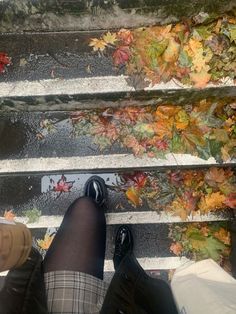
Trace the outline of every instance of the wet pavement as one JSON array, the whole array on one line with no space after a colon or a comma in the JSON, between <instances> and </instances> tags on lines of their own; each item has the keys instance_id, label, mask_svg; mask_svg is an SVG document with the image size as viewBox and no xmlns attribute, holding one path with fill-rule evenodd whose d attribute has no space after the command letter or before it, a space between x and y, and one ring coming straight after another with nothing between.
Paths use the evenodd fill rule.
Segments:
<instances>
[{"instance_id":1,"label":"wet pavement","mask_svg":"<svg viewBox=\"0 0 236 314\"><path fill-rule=\"evenodd\" d=\"M127 149L122 148L117 144L102 151L93 142L92 136L76 136L70 116L70 113L66 112L42 113L33 113L25 112L23 113L12 113L10 114L2 113L0 121L0 159L10 158L11 159L39 157L55 157L78 156L91 156L103 153L104 154L127 153ZM48 121L50 125L45 127L41 125L46 121Z\"/></svg>"},{"instance_id":2,"label":"wet pavement","mask_svg":"<svg viewBox=\"0 0 236 314\"><path fill-rule=\"evenodd\" d=\"M79 197L84 195L84 186L86 181L95 174L89 173L77 173L64 176L63 174L53 175L48 174L46 175L0 177L0 216L4 215L5 210L13 210L16 216L26 216L25 212L36 208L42 215L48 215L52 216L59 215L63 215L72 202ZM104 179L108 189L108 200L106 208L106 213L138 212L153 211L161 213L171 204L174 199L176 191L171 191L168 184L168 173L160 171L151 171L147 173L128 172L118 173L102 173L96 174ZM147 182L142 191L138 192L141 199L135 206L135 192L128 197L127 191L136 187L137 180L142 180L137 176L147 176ZM232 217L230 211L226 209L219 212L219 219L227 217ZM152 183L157 175L159 179L156 183ZM174 171L174 176L178 175L178 172ZM152 188L150 182L155 185ZM155 191L159 190L160 194ZM218 213L215 213L216 218ZM185 188L183 187L183 194Z\"/></svg>"},{"instance_id":3,"label":"wet pavement","mask_svg":"<svg viewBox=\"0 0 236 314\"><path fill-rule=\"evenodd\" d=\"M134 253L137 258L144 257L167 257L174 256L174 254L170 252L169 247L170 249L171 239L168 238L169 228L168 224L136 224L134 225L129 225L133 235L134 239ZM112 259L114 251L114 238L119 225L107 225L106 250L106 259ZM32 229L32 234L35 239L41 239L45 236L46 229Z\"/></svg>"},{"instance_id":4,"label":"wet pavement","mask_svg":"<svg viewBox=\"0 0 236 314\"><path fill-rule=\"evenodd\" d=\"M8 67L6 72L0 76L0 82L9 82L25 80L32 81L37 80L58 78L59 79L67 79L83 77L103 76L110 75L119 75L123 73L122 69L118 69L113 66L113 62L111 56L107 54L100 54L94 53L88 45L91 37L100 36L101 32L73 32L71 33L45 33L23 34L14 34L0 35L1 51L8 53L12 60L12 65Z\"/></svg>"}]
</instances>

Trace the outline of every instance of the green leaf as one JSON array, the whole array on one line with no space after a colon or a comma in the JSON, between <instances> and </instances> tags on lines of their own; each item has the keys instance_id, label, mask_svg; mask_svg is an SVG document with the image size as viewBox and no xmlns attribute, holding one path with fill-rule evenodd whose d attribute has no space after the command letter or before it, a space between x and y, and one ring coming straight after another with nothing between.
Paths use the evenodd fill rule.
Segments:
<instances>
[{"instance_id":1,"label":"green leaf","mask_svg":"<svg viewBox=\"0 0 236 314\"><path fill-rule=\"evenodd\" d=\"M232 42L234 41L236 44L236 25L229 25L230 39L231 43Z\"/></svg>"},{"instance_id":2,"label":"green leaf","mask_svg":"<svg viewBox=\"0 0 236 314\"><path fill-rule=\"evenodd\" d=\"M155 133L151 125L152 124L146 123L139 123L134 126L134 132L138 134L137 135L141 138L152 138Z\"/></svg>"},{"instance_id":3,"label":"green leaf","mask_svg":"<svg viewBox=\"0 0 236 314\"><path fill-rule=\"evenodd\" d=\"M221 254L222 254L226 247L223 243L216 239L211 236L206 238L206 245L200 251L206 259L207 258L211 258L215 261L219 261L220 259Z\"/></svg>"},{"instance_id":4,"label":"green leaf","mask_svg":"<svg viewBox=\"0 0 236 314\"><path fill-rule=\"evenodd\" d=\"M216 160L216 161L220 162L221 160L221 147L223 146L222 142L219 142L215 140L208 140L208 145L210 150L211 156L213 156Z\"/></svg>"},{"instance_id":5,"label":"green leaf","mask_svg":"<svg viewBox=\"0 0 236 314\"><path fill-rule=\"evenodd\" d=\"M199 26L195 28L193 33L193 37L196 37L194 38L199 39L200 36L200 39L205 40L211 35L211 31L209 31L208 26Z\"/></svg>"},{"instance_id":6,"label":"green leaf","mask_svg":"<svg viewBox=\"0 0 236 314\"><path fill-rule=\"evenodd\" d=\"M167 39L165 39L159 42L155 41L152 41L150 45L147 48L147 52L149 56L150 57L152 62L155 62L156 58L162 55L163 53L166 49L169 43L169 40Z\"/></svg>"},{"instance_id":7,"label":"green leaf","mask_svg":"<svg viewBox=\"0 0 236 314\"><path fill-rule=\"evenodd\" d=\"M176 133L174 133L173 137L171 142L172 150L174 153L177 153L182 151L182 143L180 135L179 135Z\"/></svg>"},{"instance_id":8,"label":"green leaf","mask_svg":"<svg viewBox=\"0 0 236 314\"><path fill-rule=\"evenodd\" d=\"M185 67L191 67L192 65L191 59L188 55L184 50L181 50L179 55L179 59L178 59L180 66Z\"/></svg>"},{"instance_id":9,"label":"green leaf","mask_svg":"<svg viewBox=\"0 0 236 314\"><path fill-rule=\"evenodd\" d=\"M34 208L30 210L23 211L23 215L27 217L28 219L27 223L34 223L38 221L41 215L41 211L36 208Z\"/></svg>"}]
</instances>

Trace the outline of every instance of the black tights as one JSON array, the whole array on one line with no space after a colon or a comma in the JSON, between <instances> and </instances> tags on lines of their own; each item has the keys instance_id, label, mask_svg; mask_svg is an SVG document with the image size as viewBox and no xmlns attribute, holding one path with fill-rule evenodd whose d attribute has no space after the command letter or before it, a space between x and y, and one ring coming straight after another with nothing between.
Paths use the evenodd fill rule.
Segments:
<instances>
[{"instance_id":1,"label":"black tights","mask_svg":"<svg viewBox=\"0 0 236 314\"><path fill-rule=\"evenodd\" d=\"M85 197L83 197L76 200L71 204L66 213L59 229L48 251L44 260L44 272L47 272L59 270L66 270L83 272L94 276L103 280L103 273L105 253L106 235L106 224L104 211L96 205L92 199Z\"/></svg>"}]
</instances>

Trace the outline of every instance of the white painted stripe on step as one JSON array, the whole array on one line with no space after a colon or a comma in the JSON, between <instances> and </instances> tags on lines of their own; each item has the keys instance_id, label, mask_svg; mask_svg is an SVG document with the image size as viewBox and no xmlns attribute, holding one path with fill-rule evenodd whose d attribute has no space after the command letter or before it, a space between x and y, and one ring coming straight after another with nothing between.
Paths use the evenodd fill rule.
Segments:
<instances>
[{"instance_id":1,"label":"white painted stripe on step","mask_svg":"<svg viewBox=\"0 0 236 314\"><path fill-rule=\"evenodd\" d=\"M129 86L126 80L127 76L120 75L122 76L104 76L69 79L65 80L59 79L53 79L33 81L26 81L28 80L14 82L0 83L0 97L32 96L61 95L70 94L68 95L83 94L93 94L117 92L127 92L134 91L133 87ZM169 90L190 89L188 86L184 86L179 82L175 83L175 79L167 83L162 83L145 88L147 90ZM218 88L222 86L235 86L233 80L229 78L225 78L221 83L221 85L217 85ZM217 87L212 84L210 84L206 87Z\"/></svg>"},{"instance_id":2,"label":"white painted stripe on step","mask_svg":"<svg viewBox=\"0 0 236 314\"><path fill-rule=\"evenodd\" d=\"M17 173L21 174L39 172L65 172L69 171L71 172L82 171L119 170L125 169L154 167L177 166L183 166L212 165L217 164L216 160L212 157L207 160L204 160L198 157L186 154L174 154L168 153L165 159L161 159L145 157L140 158L130 154L97 155L96 156L74 157L31 158L19 159L8 159L0 161L0 174L12 174ZM229 161L226 163L235 163L235 160Z\"/></svg>"},{"instance_id":3,"label":"white painted stripe on step","mask_svg":"<svg viewBox=\"0 0 236 314\"><path fill-rule=\"evenodd\" d=\"M175 269L187 263L189 263L190 260L185 257L151 257L153 258L147 257L143 257L137 259L141 266L146 270L164 270ZM105 260L104 268L104 272L113 272L114 270L113 261L111 260ZM0 277L3 277L7 275L9 271L4 271L6 272L0 272Z\"/></svg>"},{"instance_id":4,"label":"white painted stripe on step","mask_svg":"<svg viewBox=\"0 0 236 314\"><path fill-rule=\"evenodd\" d=\"M107 225L126 224L146 224L169 223L174 223L183 222L180 217L171 215L166 213L159 214L155 211L143 211L138 212L128 211L129 212L107 213L106 215ZM33 223L27 224L27 218L23 217L16 217L16 221L24 223L30 228L55 228L59 227L62 221L63 216L41 216L37 222ZM213 214L205 215L199 215L191 216L187 217L187 222L194 222L215 221L219 221L228 220L228 218L224 216L224 217L219 215L217 216Z\"/></svg>"},{"instance_id":5,"label":"white painted stripe on step","mask_svg":"<svg viewBox=\"0 0 236 314\"><path fill-rule=\"evenodd\" d=\"M153 258L147 257L143 257L137 259L141 266L146 270L164 270L175 269L187 263L189 263L190 260L185 257L151 257ZM111 260L105 260L104 270L105 272L109 272L114 271L113 261Z\"/></svg>"}]
</instances>

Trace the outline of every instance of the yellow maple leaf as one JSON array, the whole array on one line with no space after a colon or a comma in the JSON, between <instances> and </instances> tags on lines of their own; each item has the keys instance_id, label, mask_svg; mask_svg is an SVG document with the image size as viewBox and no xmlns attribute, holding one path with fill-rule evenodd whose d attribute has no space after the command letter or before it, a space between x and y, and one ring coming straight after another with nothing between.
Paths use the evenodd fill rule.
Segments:
<instances>
[{"instance_id":1,"label":"yellow maple leaf","mask_svg":"<svg viewBox=\"0 0 236 314\"><path fill-rule=\"evenodd\" d=\"M199 71L201 72L195 73L197 72L190 73L190 78L193 83L194 83L194 87L198 88L202 88L206 87L207 83L209 82L211 78L211 74L204 70Z\"/></svg>"},{"instance_id":2,"label":"yellow maple leaf","mask_svg":"<svg viewBox=\"0 0 236 314\"><path fill-rule=\"evenodd\" d=\"M107 32L102 38L106 44L110 44L114 45L117 40L117 36L116 33Z\"/></svg>"},{"instance_id":3,"label":"yellow maple leaf","mask_svg":"<svg viewBox=\"0 0 236 314\"><path fill-rule=\"evenodd\" d=\"M213 54L210 49L204 49L204 50L201 48L197 50L196 51L193 55L192 60L192 68L191 66L192 71L201 72L202 70L209 71L210 68L208 64L211 59L213 55Z\"/></svg>"},{"instance_id":4,"label":"yellow maple leaf","mask_svg":"<svg viewBox=\"0 0 236 314\"><path fill-rule=\"evenodd\" d=\"M13 212L13 210L5 210L4 214L4 218L9 221L14 221L14 219L16 216Z\"/></svg>"},{"instance_id":5,"label":"yellow maple leaf","mask_svg":"<svg viewBox=\"0 0 236 314\"><path fill-rule=\"evenodd\" d=\"M162 56L163 60L166 62L174 62L178 59L179 55L180 48L180 44L176 42L174 38L170 38L169 43L167 47Z\"/></svg>"},{"instance_id":6,"label":"yellow maple leaf","mask_svg":"<svg viewBox=\"0 0 236 314\"><path fill-rule=\"evenodd\" d=\"M92 38L90 41L89 46L91 46L92 47L94 51L98 51L98 50L102 51L106 48L107 44L103 39Z\"/></svg>"},{"instance_id":7,"label":"yellow maple leaf","mask_svg":"<svg viewBox=\"0 0 236 314\"><path fill-rule=\"evenodd\" d=\"M189 55L189 57L193 58L197 51L203 47L201 42L198 40L193 38L192 37L184 47L184 51Z\"/></svg>"},{"instance_id":8,"label":"yellow maple leaf","mask_svg":"<svg viewBox=\"0 0 236 314\"><path fill-rule=\"evenodd\" d=\"M210 194L209 194L202 197L199 203L199 207L200 211L204 213L208 213L210 211L216 211L216 210L225 208L224 201L225 203L226 197L226 196L219 192L215 192Z\"/></svg>"},{"instance_id":9,"label":"yellow maple leaf","mask_svg":"<svg viewBox=\"0 0 236 314\"><path fill-rule=\"evenodd\" d=\"M44 250L48 250L53 240L55 235L50 235L46 233L44 237L44 239L38 240L37 241L38 246L42 249Z\"/></svg>"},{"instance_id":10,"label":"yellow maple leaf","mask_svg":"<svg viewBox=\"0 0 236 314\"><path fill-rule=\"evenodd\" d=\"M230 232L225 229L221 227L218 231L214 233L214 235L215 237L226 245L230 245L231 241L230 234Z\"/></svg>"}]
</instances>

